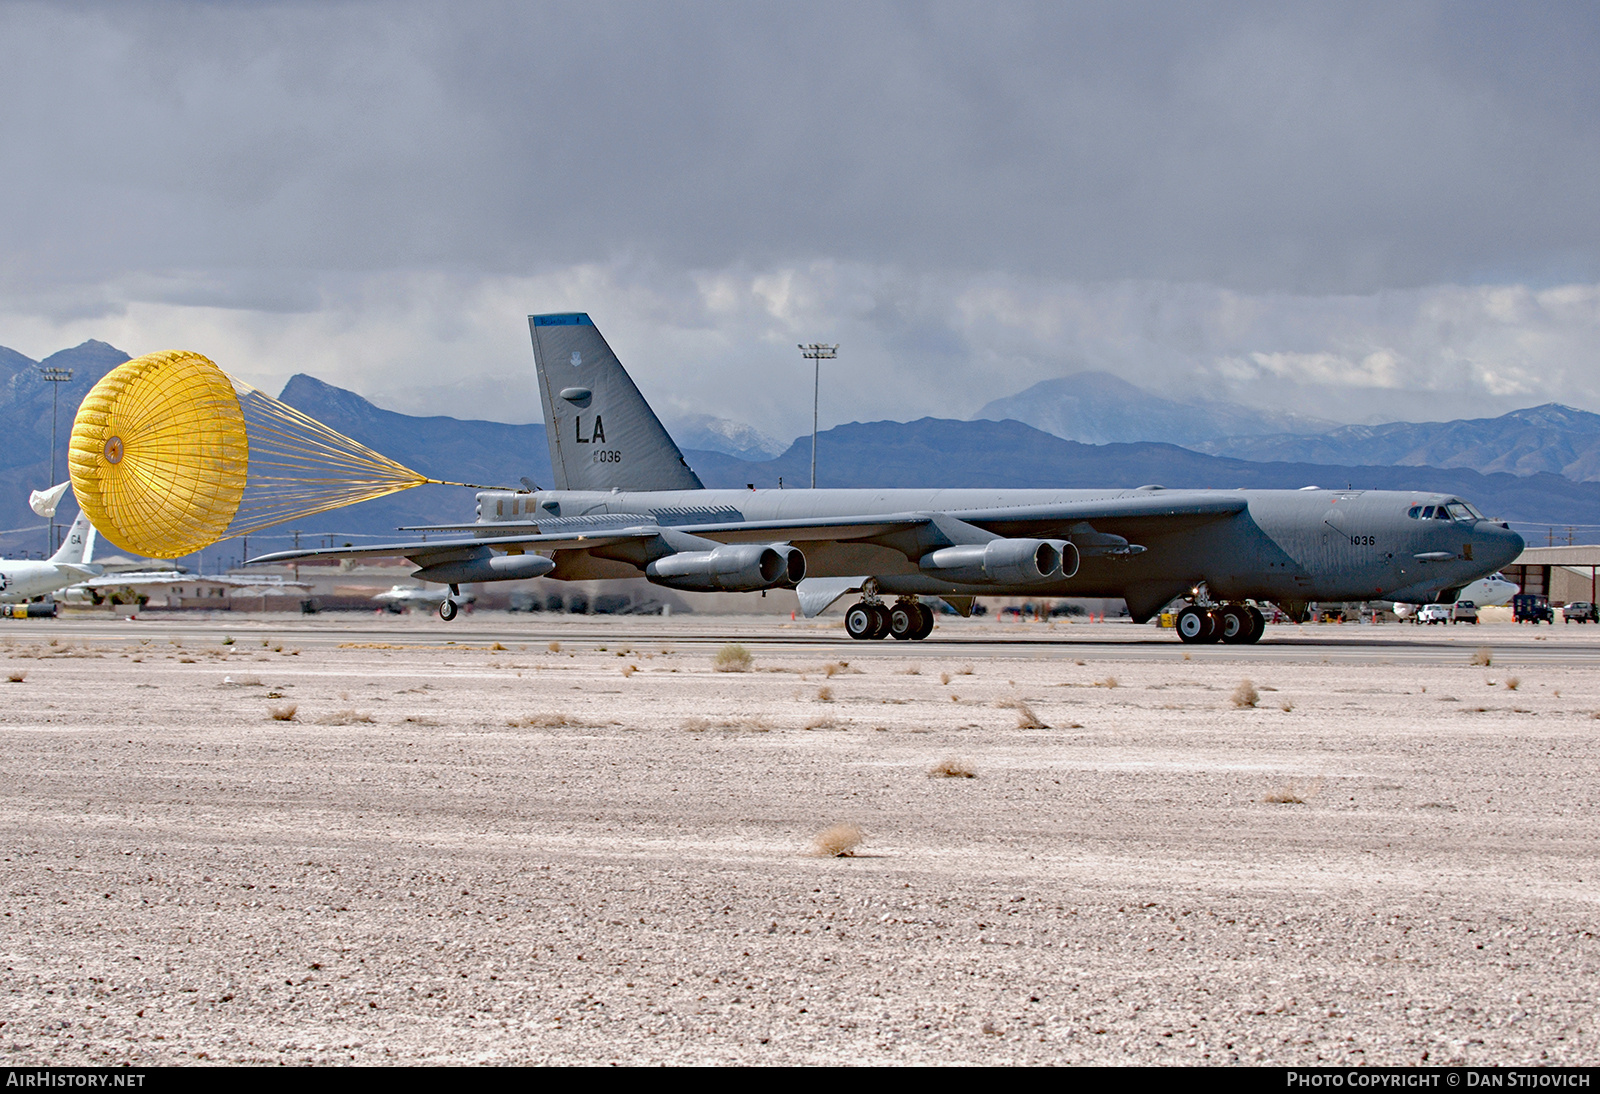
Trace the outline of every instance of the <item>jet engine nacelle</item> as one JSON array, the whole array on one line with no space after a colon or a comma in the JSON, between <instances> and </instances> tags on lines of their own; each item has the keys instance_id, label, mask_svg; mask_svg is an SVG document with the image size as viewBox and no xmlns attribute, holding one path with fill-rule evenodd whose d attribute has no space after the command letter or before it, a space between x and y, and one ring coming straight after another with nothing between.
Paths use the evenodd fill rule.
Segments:
<instances>
[{"instance_id":1,"label":"jet engine nacelle","mask_svg":"<svg viewBox=\"0 0 1600 1094\"><path fill-rule=\"evenodd\" d=\"M445 584L461 584L543 577L555 568L554 559L536 554L522 554L465 559L437 564L417 570L411 575L425 581Z\"/></svg>"},{"instance_id":2,"label":"jet engine nacelle","mask_svg":"<svg viewBox=\"0 0 1600 1094\"><path fill-rule=\"evenodd\" d=\"M957 584L1000 585L1028 585L1069 578L1076 574L1080 557L1075 546L1068 541L1027 539L996 539L984 544L961 545L938 549L923 557L919 564L924 573Z\"/></svg>"},{"instance_id":3,"label":"jet engine nacelle","mask_svg":"<svg viewBox=\"0 0 1600 1094\"><path fill-rule=\"evenodd\" d=\"M690 551L678 552L653 561L645 567L645 575L654 583L681 590L742 592L795 586L804 578L806 567L803 552L786 544L732 544L720 546L709 551Z\"/></svg>"}]
</instances>

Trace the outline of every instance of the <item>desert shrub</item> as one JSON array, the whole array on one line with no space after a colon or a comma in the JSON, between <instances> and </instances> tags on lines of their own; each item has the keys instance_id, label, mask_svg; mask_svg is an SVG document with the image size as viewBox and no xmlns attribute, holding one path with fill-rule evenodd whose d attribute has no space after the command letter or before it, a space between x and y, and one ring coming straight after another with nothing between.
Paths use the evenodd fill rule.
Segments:
<instances>
[{"instance_id":1,"label":"desert shrub","mask_svg":"<svg viewBox=\"0 0 1600 1094\"><path fill-rule=\"evenodd\" d=\"M720 672L745 672L751 669L753 661L752 655L744 646L735 643L723 646L718 652L713 660L713 670Z\"/></svg>"},{"instance_id":2,"label":"desert shrub","mask_svg":"<svg viewBox=\"0 0 1600 1094\"><path fill-rule=\"evenodd\" d=\"M321 724L338 726L373 723L375 719L371 714L350 709L333 712L319 720Z\"/></svg>"},{"instance_id":3,"label":"desert shrub","mask_svg":"<svg viewBox=\"0 0 1600 1094\"><path fill-rule=\"evenodd\" d=\"M1293 779L1265 795L1262 801L1273 804L1306 804L1313 798L1322 785L1320 777L1309 785L1301 785Z\"/></svg>"},{"instance_id":4,"label":"desert shrub","mask_svg":"<svg viewBox=\"0 0 1600 1094\"><path fill-rule=\"evenodd\" d=\"M824 686L819 689L817 697L820 702L831 702L834 696L831 688Z\"/></svg>"},{"instance_id":5,"label":"desert shrub","mask_svg":"<svg viewBox=\"0 0 1600 1094\"><path fill-rule=\"evenodd\" d=\"M1260 696L1256 688L1249 679L1243 679L1231 695L1233 705L1238 708L1255 708L1260 700Z\"/></svg>"},{"instance_id":6,"label":"desert shrub","mask_svg":"<svg viewBox=\"0 0 1600 1094\"><path fill-rule=\"evenodd\" d=\"M279 721L291 721L296 719L297 704L284 704L286 705L269 707L268 712L271 719Z\"/></svg>"},{"instance_id":7,"label":"desert shrub","mask_svg":"<svg viewBox=\"0 0 1600 1094\"><path fill-rule=\"evenodd\" d=\"M831 826L816 835L813 841L813 853L820 857L848 857L854 854L856 849L864 842L864 834L860 826L850 823L839 823Z\"/></svg>"},{"instance_id":8,"label":"desert shrub","mask_svg":"<svg viewBox=\"0 0 1600 1094\"><path fill-rule=\"evenodd\" d=\"M8 673L7 681L11 683L21 683L25 681L27 674L26 670L15 670Z\"/></svg>"},{"instance_id":9,"label":"desert shrub","mask_svg":"<svg viewBox=\"0 0 1600 1094\"><path fill-rule=\"evenodd\" d=\"M1049 728L1026 703L1020 700L1004 700L997 704L1000 708L1014 710L1017 714L1018 729L1042 729Z\"/></svg>"},{"instance_id":10,"label":"desert shrub","mask_svg":"<svg viewBox=\"0 0 1600 1094\"><path fill-rule=\"evenodd\" d=\"M953 757L942 760L933 766L927 773L930 778L960 778L971 779L976 777L976 773L968 761Z\"/></svg>"},{"instance_id":11,"label":"desert shrub","mask_svg":"<svg viewBox=\"0 0 1600 1094\"><path fill-rule=\"evenodd\" d=\"M1517 691L1520 686L1520 678L1515 676L1510 676L1505 681L1505 687L1509 690Z\"/></svg>"},{"instance_id":12,"label":"desert shrub","mask_svg":"<svg viewBox=\"0 0 1600 1094\"><path fill-rule=\"evenodd\" d=\"M1488 647L1480 647L1472 656L1470 663L1475 666L1487 667L1492 665L1492 650Z\"/></svg>"}]
</instances>

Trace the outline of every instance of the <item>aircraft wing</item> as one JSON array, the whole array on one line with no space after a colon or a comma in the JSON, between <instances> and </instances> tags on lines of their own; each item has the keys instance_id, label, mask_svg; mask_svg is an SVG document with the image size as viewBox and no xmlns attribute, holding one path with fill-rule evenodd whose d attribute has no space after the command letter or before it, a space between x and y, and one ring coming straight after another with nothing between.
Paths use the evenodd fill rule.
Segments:
<instances>
[{"instance_id":1,"label":"aircraft wing","mask_svg":"<svg viewBox=\"0 0 1600 1094\"><path fill-rule=\"evenodd\" d=\"M462 537L356 547L324 548L275 552L247 560L247 565L276 564L314 559L346 559L384 557L405 557L424 567L468 556L485 547L501 549L530 548L545 551L601 547L632 539L650 538L661 533L661 527L650 525L593 533L516 534L486 537Z\"/></svg>"},{"instance_id":2,"label":"aircraft wing","mask_svg":"<svg viewBox=\"0 0 1600 1094\"><path fill-rule=\"evenodd\" d=\"M153 587L183 583L190 584L202 581L244 588L268 587L311 588L307 583L287 581L274 577L251 578L228 575L204 575L174 571L126 571L97 577L75 584L73 588L92 589Z\"/></svg>"},{"instance_id":3,"label":"aircraft wing","mask_svg":"<svg viewBox=\"0 0 1600 1094\"><path fill-rule=\"evenodd\" d=\"M1173 492L1038 505L952 511L944 514L914 512L683 525L676 530L721 542L785 542L866 540L934 520L936 515L949 516L1002 536L1065 536L1076 525L1093 522L1101 532L1108 528L1136 534L1165 534L1230 516L1246 508L1246 498L1229 494L1210 495ZM278 564L313 559L345 559L402 556L424 567L460 558L484 549L550 551L590 549L658 535L664 527L642 514L614 514L594 517L550 519L539 521L431 526L429 530L452 532L480 531L478 535L356 547L323 548L275 552L248 560L250 564ZM556 525L561 531L540 531ZM491 529L500 535L480 534Z\"/></svg>"}]
</instances>

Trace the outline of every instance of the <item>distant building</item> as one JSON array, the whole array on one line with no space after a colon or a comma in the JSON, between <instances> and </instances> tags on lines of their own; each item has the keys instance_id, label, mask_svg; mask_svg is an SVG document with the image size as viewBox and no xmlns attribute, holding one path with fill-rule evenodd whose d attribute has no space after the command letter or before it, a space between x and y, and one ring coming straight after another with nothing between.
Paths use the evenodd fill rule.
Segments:
<instances>
[{"instance_id":1,"label":"distant building","mask_svg":"<svg viewBox=\"0 0 1600 1094\"><path fill-rule=\"evenodd\" d=\"M1518 585L1523 593L1545 595L1555 606L1573 601L1596 602L1597 575L1600 571L1600 545L1528 547L1514 564L1504 568L1502 572L1506 579Z\"/></svg>"}]
</instances>

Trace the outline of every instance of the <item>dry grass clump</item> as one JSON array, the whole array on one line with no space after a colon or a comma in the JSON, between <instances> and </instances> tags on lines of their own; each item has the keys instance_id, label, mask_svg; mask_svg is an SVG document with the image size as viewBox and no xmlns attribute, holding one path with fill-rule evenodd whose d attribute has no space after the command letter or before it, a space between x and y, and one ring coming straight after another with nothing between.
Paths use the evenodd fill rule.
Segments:
<instances>
[{"instance_id":1,"label":"dry grass clump","mask_svg":"<svg viewBox=\"0 0 1600 1094\"><path fill-rule=\"evenodd\" d=\"M7 682L12 683L21 683L25 681L27 674L26 670L15 670L8 673Z\"/></svg>"},{"instance_id":2,"label":"dry grass clump","mask_svg":"<svg viewBox=\"0 0 1600 1094\"><path fill-rule=\"evenodd\" d=\"M501 643L495 640L489 648L492 651L506 651L508 648Z\"/></svg>"},{"instance_id":3,"label":"dry grass clump","mask_svg":"<svg viewBox=\"0 0 1600 1094\"><path fill-rule=\"evenodd\" d=\"M297 711L297 704L290 704L268 707L268 714L272 720L283 721L290 721L295 720Z\"/></svg>"},{"instance_id":4,"label":"dry grass clump","mask_svg":"<svg viewBox=\"0 0 1600 1094\"><path fill-rule=\"evenodd\" d=\"M1505 679L1505 687L1509 690L1516 691L1520 686L1520 677L1512 676Z\"/></svg>"},{"instance_id":5,"label":"dry grass clump","mask_svg":"<svg viewBox=\"0 0 1600 1094\"><path fill-rule=\"evenodd\" d=\"M685 731L692 732L704 732L714 730L754 732L769 732L771 727L762 719L758 717L735 718L714 720L702 717L691 717L682 724Z\"/></svg>"},{"instance_id":6,"label":"dry grass clump","mask_svg":"<svg viewBox=\"0 0 1600 1094\"><path fill-rule=\"evenodd\" d=\"M996 704L1000 708L1014 710L1017 714L1018 729L1045 729L1049 728L1026 703L1020 700L1002 700Z\"/></svg>"},{"instance_id":7,"label":"dry grass clump","mask_svg":"<svg viewBox=\"0 0 1600 1094\"><path fill-rule=\"evenodd\" d=\"M551 641L547 647L548 652L555 653L559 653L561 650L561 643L558 641Z\"/></svg>"},{"instance_id":8,"label":"dry grass clump","mask_svg":"<svg viewBox=\"0 0 1600 1094\"><path fill-rule=\"evenodd\" d=\"M943 672L940 676L941 685L948 685L952 676L947 672Z\"/></svg>"},{"instance_id":9,"label":"dry grass clump","mask_svg":"<svg viewBox=\"0 0 1600 1094\"><path fill-rule=\"evenodd\" d=\"M955 671L955 675L974 675L974 668L970 663L962 666Z\"/></svg>"},{"instance_id":10,"label":"dry grass clump","mask_svg":"<svg viewBox=\"0 0 1600 1094\"><path fill-rule=\"evenodd\" d=\"M969 762L963 759L953 757L949 757L934 765L927 773L929 778L958 778L971 779L976 777L976 773Z\"/></svg>"},{"instance_id":11,"label":"dry grass clump","mask_svg":"<svg viewBox=\"0 0 1600 1094\"><path fill-rule=\"evenodd\" d=\"M630 677L638 670L636 665L630 663L621 670L622 674L625 678Z\"/></svg>"},{"instance_id":12,"label":"dry grass clump","mask_svg":"<svg viewBox=\"0 0 1600 1094\"><path fill-rule=\"evenodd\" d=\"M1109 689L1116 689L1119 685L1119 681L1117 677L1113 676L1109 676L1097 683L1093 686L1102 687Z\"/></svg>"},{"instance_id":13,"label":"dry grass clump","mask_svg":"<svg viewBox=\"0 0 1600 1094\"><path fill-rule=\"evenodd\" d=\"M589 723L562 712L529 715L521 718L510 718L506 724L513 728L562 728L567 727L584 728L589 727Z\"/></svg>"},{"instance_id":14,"label":"dry grass clump","mask_svg":"<svg viewBox=\"0 0 1600 1094\"><path fill-rule=\"evenodd\" d=\"M825 702L829 702L833 701L834 695L831 688L824 686L819 689L817 696L818 701Z\"/></svg>"},{"instance_id":15,"label":"dry grass clump","mask_svg":"<svg viewBox=\"0 0 1600 1094\"><path fill-rule=\"evenodd\" d=\"M1293 708L1293 703L1287 700L1283 700L1280 705L1280 709L1285 713L1292 712Z\"/></svg>"},{"instance_id":16,"label":"dry grass clump","mask_svg":"<svg viewBox=\"0 0 1600 1094\"><path fill-rule=\"evenodd\" d=\"M1243 679L1232 694L1231 701L1236 708L1255 708L1260 700L1260 693L1249 679Z\"/></svg>"},{"instance_id":17,"label":"dry grass clump","mask_svg":"<svg viewBox=\"0 0 1600 1094\"><path fill-rule=\"evenodd\" d=\"M319 724L338 726L357 724L369 724L375 722L375 718L371 714L350 709L346 709L329 714L319 720Z\"/></svg>"},{"instance_id":18,"label":"dry grass clump","mask_svg":"<svg viewBox=\"0 0 1600 1094\"><path fill-rule=\"evenodd\" d=\"M813 854L819 857L851 857L864 841L864 833L858 825L847 823L840 823L831 826L816 835L813 840Z\"/></svg>"},{"instance_id":19,"label":"dry grass clump","mask_svg":"<svg viewBox=\"0 0 1600 1094\"><path fill-rule=\"evenodd\" d=\"M899 674L910 675L920 675L920 665L914 663L901 670Z\"/></svg>"},{"instance_id":20,"label":"dry grass clump","mask_svg":"<svg viewBox=\"0 0 1600 1094\"><path fill-rule=\"evenodd\" d=\"M751 669L753 661L752 655L744 646L736 643L723 646L716 655L713 661L713 670L720 672L745 672Z\"/></svg>"},{"instance_id":21,"label":"dry grass clump","mask_svg":"<svg viewBox=\"0 0 1600 1094\"><path fill-rule=\"evenodd\" d=\"M1487 646L1478 648L1472 656L1470 663L1475 666L1489 667L1492 663L1492 650Z\"/></svg>"},{"instance_id":22,"label":"dry grass clump","mask_svg":"<svg viewBox=\"0 0 1600 1094\"><path fill-rule=\"evenodd\" d=\"M813 719L805 724L802 728L807 731L826 729L842 729L847 728L848 723L841 721L830 715Z\"/></svg>"},{"instance_id":23,"label":"dry grass clump","mask_svg":"<svg viewBox=\"0 0 1600 1094\"><path fill-rule=\"evenodd\" d=\"M1320 778L1304 786L1292 780L1265 795L1262 801L1273 804L1307 804L1321 788L1322 781Z\"/></svg>"}]
</instances>

